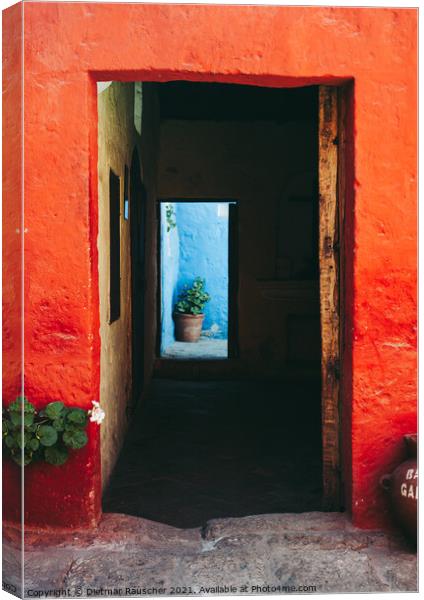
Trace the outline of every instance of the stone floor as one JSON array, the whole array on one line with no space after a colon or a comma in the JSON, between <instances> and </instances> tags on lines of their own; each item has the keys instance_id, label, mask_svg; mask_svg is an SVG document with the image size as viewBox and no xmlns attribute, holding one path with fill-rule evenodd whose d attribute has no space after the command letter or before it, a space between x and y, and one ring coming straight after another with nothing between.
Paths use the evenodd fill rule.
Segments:
<instances>
[{"instance_id":1,"label":"stone floor","mask_svg":"<svg viewBox=\"0 0 424 600\"><path fill-rule=\"evenodd\" d=\"M301 512L321 509L321 436L319 383L289 384L267 381L239 381L201 382L154 380L150 394L135 418L104 499L104 511L138 516L177 527L199 527L211 518L236 517L265 513Z\"/></svg>"},{"instance_id":2,"label":"stone floor","mask_svg":"<svg viewBox=\"0 0 424 600\"><path fill-rule=\"evenodd\" d=\"M417 591L416 552L399 536L355 529L344 514L319 512L321 490L319 385L312 383L300 385L271 382L193 382L157 380L135 421L104 500L105 513L98 529L56 533L25 530L25 597L96 597L284 593L288 592L319 593ZM3 531L3 581L16 595L20 594L20 571L19 532L7 527Z\"/></svg>"},{"instance_id":3,"label":"stone floor","mask_svg":"<svg viewBox=\"0 0 424 600\"><path fill-rule=\"evenodd\" d=\"M59 593L72 597L183 595L214 595L300 592L306 593L378 592L417 591L417 562L415 552L400 538L377 532L355 529L343 514L313 512L300 514L281 514L254 516L244 518L211 520L201 527L184 530L126 515L105 514L98 530L56 534L44 532L27 532L25 559L25 596L33 598L49 592L49 597ZM19 574L19 554L16 544L18 533L6 529L4 533L3 581L20 593Z\"/></svg>"},{"instance_id":4,"label":"stone floor","mask_svg":"<svg viewBox=\"0 0 424 600\"><path fill-rule=\"evenodd\" d=\"M228 344L227 340L216 339L212 339L205 337L201 337L198 342L193 343L176 341L162 352L161 358L188 360L207 360L224 359L228 358Z\"/></svg>"}]
</instances>

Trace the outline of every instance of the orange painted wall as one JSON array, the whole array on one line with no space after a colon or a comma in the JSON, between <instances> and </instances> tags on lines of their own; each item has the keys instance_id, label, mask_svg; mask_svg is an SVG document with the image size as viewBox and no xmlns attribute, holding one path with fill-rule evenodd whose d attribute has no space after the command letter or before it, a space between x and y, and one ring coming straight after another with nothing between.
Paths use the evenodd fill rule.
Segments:
<instances>
[{"instance_id":1,"label":"orange painted wall","mask_svg":"<svg viewBox=\"0 0 424 600\"><path fill-rule=\"evenodd\" d=\"M346 486L354 523L362 527L387 526L387 505L377 482L402 456L402 434L416 430L416 57L417 10L236 6L25 3L25 224L28 230L25 239L26 274L25 293L25 369L26 395L40 404L52 398L87 407L99 394L99 334L96 235L97 229L96 80L165 80L176 79L209 80L277 86L354 81L350 116L350 145L348 207L347 327L344 371L344 433ZM27 515L32 524L69 526L93 524L100 515L100 466L97 433L93 429L90 446L64 468L44 472L42 479L27 473Z\"/></svg>"},{"instance_id":2,"label":"orange painted wall","mask_svg":"<svg viewBox=\"0 0 424 600\"><path fill-rule=\"evenodd\" d=\"M2 162L3 191L2 204L2 249L3 253L2 276L2 377L3 403L7 403L16 396L21 394L22 386L22 337L21 333L22 313L22 254L23 244L22 217L22 133L22 46L23 42L21 25L22 15L22 3L11 7L2 13L3 37L2 41L3 57L3 87L2 92L3 124L2 141L3 145ZM20 521L22 508L21 499L21 479L19 470L16 465L5 462L3 472L3 511L16 521Z\"/></svg>"}]
</instances>

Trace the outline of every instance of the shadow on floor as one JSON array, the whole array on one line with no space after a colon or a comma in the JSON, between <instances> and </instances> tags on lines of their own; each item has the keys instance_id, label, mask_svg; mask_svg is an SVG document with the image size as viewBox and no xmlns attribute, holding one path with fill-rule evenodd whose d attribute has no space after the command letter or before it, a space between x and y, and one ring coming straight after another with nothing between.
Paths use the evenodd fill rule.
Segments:
<instances>
[{"instance_id":1,"label":"shadow on floor","mask_svg":"<svg viewBox=\"0 0 424 600\"><path fill-rule=\"evenodd\" d=\"M164 380L154 380L150 394L136 415L103 501L104 511L135 515L181 528L200 527L212 518L238 517L256 514L321 510L321 436L319 383L293 384L270 382L195 382Z\"/></svg>"}]
</instances>

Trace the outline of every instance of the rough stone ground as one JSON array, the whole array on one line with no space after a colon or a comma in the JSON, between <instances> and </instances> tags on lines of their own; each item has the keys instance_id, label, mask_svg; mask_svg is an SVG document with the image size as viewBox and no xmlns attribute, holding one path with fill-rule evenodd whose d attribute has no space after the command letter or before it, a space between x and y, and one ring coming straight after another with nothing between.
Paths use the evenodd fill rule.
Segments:
<instances>
[{"instance_id":1,"label":"rough stone ground","mask_svg":"<svg viewBox=\"0 0 424 600\"><path fill-rule=\"evenodd\" d=\"M132 588L153 588L165 590L164 594L170 594L173 588L185 588L186 593L209 594L219 586L227 586L229 593L263 593L268 590L284 594L284 586L315 586L302 593L417 591L416 553L398 536L356 529L342 513L279 514L211 520L203 528L179 529L132 516L106 513L97 531L64 534L26 533L25 572L25 591L27 597L35 591L68 588L70 595L132 595ZM4 580L18 587L18 573L14 572L19 562L18 549L13 550L13 535L9 530L4 557Z\"/></svg>"},{"instance_id":2,"label":"rough stone ground","mask_svg":"<svg viewBox=\"0 0 424 600\"><path fill-rule=\"evenodd\" d=\"M226 359L228 356L228 345L227 340L216 339L212 339L205 337L201 337L198 342L194 343L176 341L170 346L166 348L162 354L162 358L189 360L192 359L200 360L221 359Z\"/></svg>"}]
</instances>

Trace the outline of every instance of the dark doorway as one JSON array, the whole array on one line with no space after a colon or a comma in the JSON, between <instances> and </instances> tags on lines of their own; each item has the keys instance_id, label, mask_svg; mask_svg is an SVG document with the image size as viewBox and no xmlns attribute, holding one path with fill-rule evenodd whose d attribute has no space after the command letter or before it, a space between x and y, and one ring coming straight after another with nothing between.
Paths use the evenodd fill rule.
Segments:
<instances>
[{"instance_id":1,"label":"dark doorway","mask_svg":"<svg viewBox=\"0 0 424 600\"><path fill-rule=\"evenodd\" d=\"M154 86L161 116L156 203L199 202L236 197L238 202L230 205L229 235L230 269L235 275L229 299L229 313L238 315L228 322L229 339L237 341L225 361L165 360L158 348L153 378L143 405L139 406L104 500L105 510L132 514L182 527L197 527L212 518L279 512L299 512L341 508L338 415L339 282L337 181L337 136L332 137L337 119L337 96L328 88L273 89L239 85L174 82Z\"/></svg>"}]
</instances>

